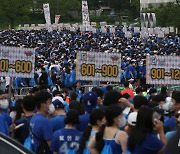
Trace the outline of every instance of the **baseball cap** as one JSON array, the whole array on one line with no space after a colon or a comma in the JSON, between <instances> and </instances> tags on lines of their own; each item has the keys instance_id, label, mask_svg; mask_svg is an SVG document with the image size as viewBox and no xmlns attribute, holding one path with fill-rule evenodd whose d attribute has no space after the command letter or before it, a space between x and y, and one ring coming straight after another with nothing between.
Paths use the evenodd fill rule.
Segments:
<instances>
[{"instance_id":1,"label":"baseball cap","mask_svg":"<svg viewBox=\"0 0 180 154\"><path fill-rule=\"evenodd\" d=\"M127 120L129 125L134 126L136 125L137 117L138 112L134 112L130 113Z\"/></svg>"},{"instance_id":2,"label":"baseball cap","mask_svg":"<svg viewBox=\"0 0 180 154\"><path fill-rule=\"evenodd\" d=\"M92 91L85 93L83 97L83 106L85 111L89 113L93 110L91 109L94 109L95 108L97 104L97 100L98 96L97 96L96 92Z\"/></svg>"},{"instance_id":3,"label":"baseball cap","mask_svg":"<svg viewBox=\"0 0 180 154\"><path fill-rule=\"evenodd\" d=\"M64 106L63 102L62 102L58 99L54 99L56 100L52 101L52 103L56 109L59 108L64 108Z\"/></svg>"}]
</instances>

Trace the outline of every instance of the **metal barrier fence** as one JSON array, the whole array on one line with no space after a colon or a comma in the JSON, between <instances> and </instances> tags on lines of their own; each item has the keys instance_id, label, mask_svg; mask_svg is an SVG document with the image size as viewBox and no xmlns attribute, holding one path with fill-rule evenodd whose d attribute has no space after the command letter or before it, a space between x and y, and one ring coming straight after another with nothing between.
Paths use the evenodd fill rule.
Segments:
<instances>
[{"instance_id":1,"label":"metal barrier fence","mask_svg":"<svg viewBox=\"0 0 180 154\"><path fill-rule=\"evenodd\" d=\"M15 93L14 95L16 99L21 99L25 96L26 96L28 92L33 88L31 87L21 87L23 88L19 88L15 89ZM105 85L98 85L100 86L96 85L84 85L83 87L85 88L85 92L91 91L93 87L100 87L100 88L104 86ZM174 91L176 90L180 91L180 85L176 86L167 86L168 90L169 95L170 94ZM114 87L119 86L116 88L119 88L121 90L124 88L122 84L121 85L115 84L109 84L109 86L113 86ZM159 92L161 89L160 87L162 86L155 86L155 87Z\"/></svg>"},{"instance_id":2,"label":"metal barrier fence","mask_svg":"<svg viewBox=\"0 0 180 154\"><path fill-rule=\"evenodd\" d=\"M14 95L16 99L21 99L25 96L26 96L28 92L33 88L31 87L23 87L15 89L15 94Z\"/></svg>"},{"instance_id":3,"label":"metal barrier fence","mask_svg":"<svg viewBox=\"0 0 180 154\"><path fill-rule=\"evenodd\" d=\"M100 86L96 85L83 85L85 86L81 86L85 88L85 93L92 90L92 88L97 87L101 88L102 87L105 85L98 85ZM123 87L123 85L119 84L108 84L108 86L114 86L112 87L118 86Z\"/></svg>"}]
</instances>

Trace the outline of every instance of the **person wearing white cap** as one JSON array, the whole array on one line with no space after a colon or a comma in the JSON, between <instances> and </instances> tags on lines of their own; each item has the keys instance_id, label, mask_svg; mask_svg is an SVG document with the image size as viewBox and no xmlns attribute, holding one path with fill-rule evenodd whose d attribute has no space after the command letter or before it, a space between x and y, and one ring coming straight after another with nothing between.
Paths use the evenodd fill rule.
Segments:
<instances>
[{"instance_id":1,"label":"person wearing white cap","mask_svg":"<svg viewBox=\"0 0 180 154\"><path fill-rule=\"evenodd\" d=\"M55 110L53 114L55 116L49 120L52 127L53 132L55 132L55 131L65 127L64 120L66 113L65 111L63 102L62 102L58 99L54 99L52 102L53 106L54 104Z\"/></svg>"},{"instance_id":2,"label":"person wearing white cap","mask_svg":"<svg viewBox=\"0 0 180 154\"><path fill-rule=\"evenodd\" d=\"M136 124L137 116L138 112L133 112L129 114L127 121L127 126L125 126L124 130L128 133L126 134L130 134L134 128Z\"/></svg>"}]
</instances>

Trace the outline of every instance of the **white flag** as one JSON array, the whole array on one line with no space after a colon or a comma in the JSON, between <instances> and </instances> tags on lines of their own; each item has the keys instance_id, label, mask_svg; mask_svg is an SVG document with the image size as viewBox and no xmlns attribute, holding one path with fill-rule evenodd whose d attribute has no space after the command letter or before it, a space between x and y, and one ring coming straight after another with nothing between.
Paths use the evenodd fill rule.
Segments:
<instances>
[{"instance_id":1,"label":"white flag","mask_svg":"<svg viewBox=\"0 0 180 154\"><path fill-rule=\"evenodd\" d=\"M60 15L55 15L55 24L58 24L60 19Z\"/></svg>"},{"instance_id":2,"label":"white flag","mask_svg":"<svg viewBox=\"0 0 180 154\"><path fill-rule=\"evenodd\" d=\"M132 33L130 31L126 31L125 34L125 38L132 38Z\"/></svg>"},{"instance_id":3,"label":"white flag","mask_svg":"<svg viewBox=\"0 0 180 154\"><path fill-rule=\"evenodd\" d=\"M89 31L90 26L89 15L88 6L87 1L82 1L82 16L83 26L85 27L85 31Z\"/></svg>"},{"instance_id":4,"label":"white flag","mask_svg":"<svg viewBox=\"0 0 180 154\"><path fill-rule=\"evenodd\" d=\"M172 32L174 32L174 27L170 27L170 32L174 33Z\"/></svg>"},{"instance_id":5,"label":"white flag","mask_svg":"<svg viewBox=\"0 0 180 154\"><path fill-rule=\"evenodd\" d=\"M101 29L102 33L107 33L107 28L105 26L101 26Z\"/></svg>"},{"instance_id":6,"label":"white flag","mask_svg":"<svg viewBox=\"0 0 180 154\"><path fill-rule=\"evenodd\" d=\"M110 27L109 31L110 29L110 33L114 34L115 32L115 27Z\"/></svg>"},{"instance_id":7,"label":"white flag","mask_svg":"<svg viewBox=\"0 0 180 154\"><path fill-rule=\"evenodd\" d=\"M163 31L159 31L157 37L160 38L164 38L164 32Z\"/></svg>"},{"instance_id":8,"label":"white flag","mask_svg":"<svg viewBox=\"0 0 180 154\"><path fill-rule=\"evenodd\" d=\"M134 27L134 32L136 33L140 33L140 27Z\"/></svg>"},{"instance_id":9,"label":"white flag","mask_svg":"<svg viewBox=\"0 0 180 154\"><path fill-rule=\"evenodd\" d=\"M45 3L47 4L43 4L43 6L44 14L47 26L49 32L52 31L51 23L50 12L49 3Z\"/></svg>"}]
</instances>

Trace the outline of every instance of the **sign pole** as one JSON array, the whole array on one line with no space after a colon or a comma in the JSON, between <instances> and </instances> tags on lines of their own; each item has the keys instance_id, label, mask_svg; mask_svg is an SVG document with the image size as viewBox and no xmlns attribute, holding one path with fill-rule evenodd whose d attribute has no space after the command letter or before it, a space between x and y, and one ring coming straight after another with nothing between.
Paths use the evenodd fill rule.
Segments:
<instances>
[{"instance_id":1,"label":"sign pole","mask_svg":"<svg viewBox=\"0 0 180 154\"><path fill-rule=\"evenodd\" d=\"M11 94L13 81L13 77L10 77L10 80L8 92L8 98L10 101L11 97Z\"/></svg>"},{"instance_id":2,"label":"sign pole","mask_svg":"<svg viewBox=\"0 0 180 154\"><path fill-rule=\"evenodd\" d=\"M97 88L100 88L100 81L97 81Z\"/></svg>"}]
</instances>

